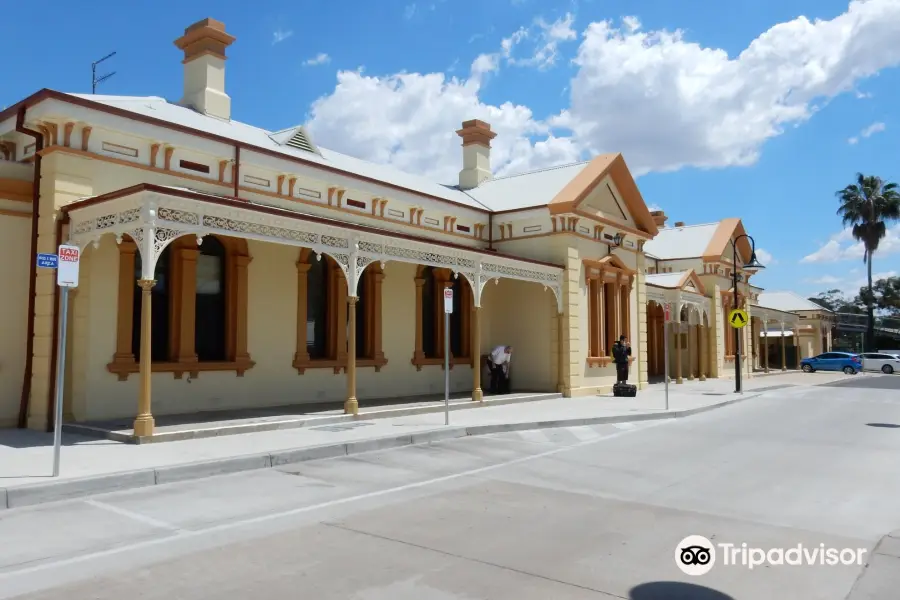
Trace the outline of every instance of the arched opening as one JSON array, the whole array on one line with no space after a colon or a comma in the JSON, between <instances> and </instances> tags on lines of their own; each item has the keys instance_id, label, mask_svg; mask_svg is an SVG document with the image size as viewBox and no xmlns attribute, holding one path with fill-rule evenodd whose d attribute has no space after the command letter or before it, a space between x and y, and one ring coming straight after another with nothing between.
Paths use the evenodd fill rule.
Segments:
<instances>
[{"instance_id":1,"label":"arched opening","mask_svg":"<svg viewBox=\"0 0 900 600\"><path fill-rule=\"evenodd\" d=\"M647 306L648 348L648 380L663 380L665 373L665 318L663 305L653 300L648 300Z\"/></svg>"},{"instance_id":2,"label":"arched opening","mask_svg":"<svg viewBox=\"0 0 900 600\"><path fill-rule=\"evenodd\" d=\"M246 240L223 237L207 236L200 245L195 235L178 237L164 248L157 260L153 276L156 283L151 290L151 359L153 372L173 372L176 378L205 370L234 370L239 376L254 365L247 350L247 267L250 261ZM119 278L116 352L106 368L123 380L139 370L142 299L141 289L135 284L143 277L142 259L133 240L125 236L119 245Z\"/></svg>"}]
</instances>

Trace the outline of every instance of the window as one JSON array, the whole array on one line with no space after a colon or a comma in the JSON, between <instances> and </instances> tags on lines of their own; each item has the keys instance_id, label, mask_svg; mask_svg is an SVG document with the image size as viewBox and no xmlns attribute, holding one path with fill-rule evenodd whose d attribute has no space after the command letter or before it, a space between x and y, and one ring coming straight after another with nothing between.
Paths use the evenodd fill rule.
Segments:
<instances>
[{"instance_id":1,"label":"window","mask_svg":"<svg viewBox=\"0 0 900 600\"><path fill-rule=\"evenodd\" d=\"M196 283L195 350L199 361L226 361L225 335L226 327L226 276L225 272L226 250L220 241L213 236L204 241L197 256Z\"/></svg>"},{"instance_id":2,"label":"window","mask_svg":"<svg viewBox=\"0 0 900 600\"><path fill-rule=\"evenodd\" d=\"M347 352L349 335L348 288L346 278L340 266L330 257L323 255L319 258L308 249L303 249L297 262L298 276L298 310L297 345L293 365L301 374L312 368L332 368L335 374L346 369L348 357ZM372 264L364 270L358 283L356 309L356 366L374 366L377 373L387 362L382 351L382 332L381 288L384 275L378 264Z\"/></svg>"},{"instance_id":3,"label":"window","mask_svg":"<svg viewBox=\"0 0 900 600\"><path fill-rule=\"evenodd\" d=\"M471 313L474 303L469 283L463 276L455 277L449 269L419 266L415 280L416 290L416 348L411 362L420 370L425 365L443 364L445 348L443 290L448 287L453 290L453 311L449 320L450 364L472 364L473 360L471 348Z\"/></svg>"},{"instance_id":4,"label":"window","mask_svg":"<svg viewBox=\"0 0 900 600\"><path fill-rule=\"evenodd\" d=\"M588 300L588 366L607 366L611 361L612 346L621 334L630 336L631 293L635 271L630 270L616 255L610 255L598 261L585 260Z\"/></svg>"},{"instance_id":5,"label":"window","mask_svg":"<svg viewBox=\"0 0 900 600\"><path fill-rule=\"evenodd\" d=\"M247 267L250 261L245 240L207 236L199 246L196 237L186 235L171 242L158 259L154 275L156 283L151 290L151 367L154 372L172 372L178 379L186 372L196 378L200 371L220 371L233 370L240 376L254 365L247 350ZM139 371L142 298L137 282L142 277L142 261L133 240L125 238L119 246L119 273L116 353L106 368L122 380Z\"/></svg>"}]
</instances>

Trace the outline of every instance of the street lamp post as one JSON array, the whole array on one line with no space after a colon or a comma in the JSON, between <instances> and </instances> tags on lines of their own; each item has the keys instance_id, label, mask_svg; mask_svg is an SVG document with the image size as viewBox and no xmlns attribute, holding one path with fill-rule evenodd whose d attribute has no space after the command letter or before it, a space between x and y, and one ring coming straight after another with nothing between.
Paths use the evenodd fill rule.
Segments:
<instances>
[{"instance_id":1,"label":"street lamp post","mask_svg":"<svg viewBox=\"0 0 900 600\"><path fill-rule=\"evenodd\" d=\"M733 266L732 270L733 286L733 304L735 309L740 308L738 305L738 263L737 242L744 238L748 239L751 245L751 253L750 260L742 266L744 270L757 270L765 268L757 259L755 252L755 242L753 238L746 234L742 234L731 240L733 251ZM735 393L742 393L741 355L740 332L738 328L734 328L735 360Z\"/></svg>"}]
</instances>

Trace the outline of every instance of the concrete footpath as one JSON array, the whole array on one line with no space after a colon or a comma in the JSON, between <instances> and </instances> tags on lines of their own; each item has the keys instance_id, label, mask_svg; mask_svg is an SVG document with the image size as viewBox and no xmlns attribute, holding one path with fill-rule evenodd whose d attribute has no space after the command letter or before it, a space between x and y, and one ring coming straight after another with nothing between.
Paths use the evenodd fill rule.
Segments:
<instances>
[{"instance_id":1,"label":"concrete footpath","mask_svg":"<svg viewBox=\"0 0 900 600\"><path fill-rule=\"evenodd\" d=\"M867 563L848 596L846 600L879 600L900 597L900 529L883 537L872 552Z\"/></svg>"},{"instance_id":2,"label":"concrete footpath","mask_svg":"<svg viewBox=\"0 0 900 600\"><path fill-rule=\"evenodd\" d=\"M819 385L848 377L842 374L819 373L813 374L792 373L753 378L744 385L745 394L735 395L733 380L693 381L680 385L670 384L669 407L666 411L663 387L660 383L638 393L638 398L617 398L606 396L555 399L451 411L449 426L444 425L444 413L362 420L295 429L268 431L214 438L184 440L159 444L133 445L69 434L64 434L60 477L52 478L52 434L23 430L0 430L0 509L25 506L124 489L149 486L408 445L469 436L518 430L679 418L757 397L762 394Z\"/></svg>"}]
</instances>

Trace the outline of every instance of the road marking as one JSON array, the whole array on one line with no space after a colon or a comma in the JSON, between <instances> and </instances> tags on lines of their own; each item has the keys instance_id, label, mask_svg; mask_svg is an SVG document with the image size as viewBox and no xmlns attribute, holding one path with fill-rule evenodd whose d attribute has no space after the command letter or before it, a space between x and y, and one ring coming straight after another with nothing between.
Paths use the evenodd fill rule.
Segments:
<instances>
[{"instance_id":1,"label":"road marking","mask_svg":"<svg viewBox=\"0 0 900 600\"><path fill-rule=\"evenodd\" d=\"M183 531L180 527L156 519L151 517L93 499L88 499L83 501L84 503L106 511L111 512L130 519L155 527L164 529L169 531L178 532Z\"/></svg>"},{"instance_id":2,"label":"road marking","mask_svg":"<svg viewBox=\"0 0 900 600\"><path fill-rule=\"evenodd\" d=\"M639 431L668 422L662 421L640 429L618 431L593 440L550 450L494 464L431 479L328 501L316 504L217 525L205 529L189 530L180 529L171 536L141 541L108 549L10 571L0 573L0 581L17 577L115 555L123 552L152 547L171 542L212 534L333 507L429 486L476 475L536 460Z\"/></svg>"},{"instance_id":3,"label":"road marking","mask_svg":"<svg viewBox=\"0 0 900 600\"><path fill-rule=\"evenodd\" d=\"M635 428L635 427L634 423L628 422L623 422L619 423L613 423L613 427L624 430L630 430Z\"/></svg>"},{"instance_id":4,"label":"road marking","mask_svg":"<svg viewBox=\"0 0 900 600\"><path fill-rule=\"evenodd\" d=\"M601 435L597 430L590 426L576 426L568 428L568 429L580 442L587 442L598 439Z\"/></svg>"},{"instance_id":5,"label":"road marking","mask_svg":"<svg viewBox=\"0 0 900 600\"><path fill-rule=\"evenodd\" d=\"M546 444L550 441L547 435L541 430L525 430L519 432L519 435L523 440L534 443Z\"/></svg>"}]
</instances>

